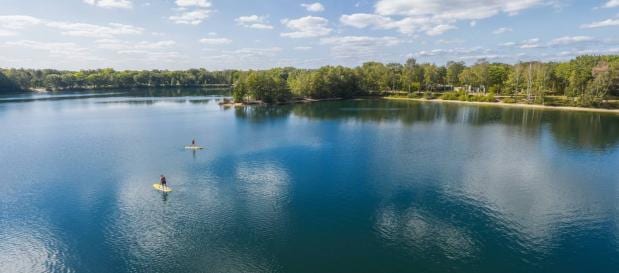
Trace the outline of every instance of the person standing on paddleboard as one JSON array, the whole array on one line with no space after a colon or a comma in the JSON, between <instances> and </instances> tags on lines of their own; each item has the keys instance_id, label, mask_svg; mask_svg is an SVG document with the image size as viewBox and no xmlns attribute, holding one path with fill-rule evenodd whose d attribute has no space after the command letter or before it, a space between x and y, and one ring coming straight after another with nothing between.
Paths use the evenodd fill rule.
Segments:
<instances>
[{"instance_id":1,"label":"person standing on paddleboard","mask_svg":"<svg viewBox=\"0 0 619 273\"><path fill-rule=\"evenodd\" d=\"M160 178L160 182L162 189L165 189L167 187L167 183L166 178L164 175L161 175Z\"/></svg>"},{"instance_id":2,"label":"person standing on paddleboard","mask_svg":"<svg viewBox=\"0 0 619 273\"><path fill-rule=\"evenodd\" d=\"M195 139L192 139L192 146L195 146L196 144Z\"/></svg>"}]
</instances>

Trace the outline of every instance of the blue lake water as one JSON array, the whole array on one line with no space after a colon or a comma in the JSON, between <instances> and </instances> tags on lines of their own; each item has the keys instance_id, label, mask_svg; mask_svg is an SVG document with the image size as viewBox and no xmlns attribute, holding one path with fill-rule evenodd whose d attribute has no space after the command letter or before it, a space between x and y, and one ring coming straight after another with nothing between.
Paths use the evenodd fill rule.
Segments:
<instances>
[{"instance_id":1,"label":"blue lake water","mask_svg":"<svg viewBox=\"0 0 619 273\"><path fill-rule=\"evenodd\" d=\"M220 92L180 92L134 94L120 91L99 93L0 97L0 272L619 272L619 115L417 102L374 100L342 101L272 107L220 108ZM151 187L163 173L174 191L166 196ZM182 148L194 138L207 149L193 152Z\"/></svg>"}]
</instances>

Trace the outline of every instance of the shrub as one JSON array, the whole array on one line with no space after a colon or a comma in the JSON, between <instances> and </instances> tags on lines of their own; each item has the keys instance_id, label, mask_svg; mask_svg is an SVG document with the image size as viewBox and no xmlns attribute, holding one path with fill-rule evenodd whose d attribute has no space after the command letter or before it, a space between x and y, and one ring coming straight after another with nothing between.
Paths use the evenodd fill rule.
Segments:
<instances>
[{"instance_id":1,"label":"shrub","mask_svg":"<svg viewBox=\"0 0 619 273\"><path fill-rule=\"evenodd\" d=\"M409 98L413 98L417 99L422 97L422 94L415 92L414 93L410 93L406 96Z\"/></svg>"},{"instance_id":2,"label":"shrub","mask_svg":"<svg viewBox=\"0 0 619 273\"><path fill-rule=\"evenodd\" d=\"M512 104L517 102L517 100L513 98L506 98L501 101L504 103L508 103Z\"/></svg>"},{"instance_id":3,"label":"shrub","mask_svg":"<svg viewBox=\"0 0 619 273\"><path fill-rule=\"evenodd\" d=\"M447 92L440 96L439 98L443 100L459 100L459 94L456 92Z\"/></svg>"}]
</instances>

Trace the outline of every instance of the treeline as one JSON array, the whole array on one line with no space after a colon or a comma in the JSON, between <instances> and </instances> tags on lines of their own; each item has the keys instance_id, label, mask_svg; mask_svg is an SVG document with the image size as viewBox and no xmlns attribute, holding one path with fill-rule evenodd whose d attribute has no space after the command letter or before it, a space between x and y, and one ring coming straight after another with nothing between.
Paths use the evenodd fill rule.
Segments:
<instances>
[{"instance_id":1,"label":"treeline","mask_svg":"<svg viewBox=\"0 0 619 273\"><path fill-rule=\"evenodd\" d=\"M480 60L468 67L464 62L449 62L443 66L427 63L419 63L414 59L408 59L404 64L394 63L384 64L376 62L369 62L354 68L338 66L328 66L311 70L288 68L277 68L268 70L239 72L232 95L236 101L257 100L268 102L285 101L293 97L326 98L340 97L344 98L370 94L376 92L435 92L459 90L471 93L516 96L524 96L529 102L543 102L544 97L550 95L562 95L572 98L581 105L591 105L604 100L610 95L619 96L619 54L605 56L581 56L567 62L522 62L513 65L501 63L490 63L485 60Z\"/></svg>"},{"instance_id":2,"label":"treeline","mask_svg":"<svg viewBox=\"0 0 619 273\"><path fill-rule=\"evenodd\" d=\"M0 73L14 85L24 90L33 89L59 90L70 89L126 88L141 87L192 87L214 85L229 85L233 82L234 70L218 71L208 71L204 69L193 69L182 71L154 70L150 71L116 71L112 69L82 70L77 72L46 69L41 70L27 69L2 69Z\"/></svg>"},{"instance_id":3,"label":"treeline","mask_svg":"<svg viewBox=\"0 0 619 273\"><path fill-rule=\"evenodd\" d=\"M16 92L21 90L21 88L11 80L4 75L5 74L0 73L0 93L5 92Z\"/></svg>"},{"instance_id":4,"label":"treeline","mask_svg":"<svg viewBox=\"0 0 619 273\"><path fill-rule=\"evenodd\" d=\"M18 69L0 69L0 90L31 89L61 90L68 89L126 88L145 87L193 87L234 84L233 96L236 101L258 100L266 102L287 101L294 97L321 98L347 98L386 92L413 93L432 93L448 91L460 91L455 97L462 97L471 94L485 94L521 97L532 103L544 103L545 97L559 95L568 97L574 104L588 106L599 104L611 96L619 96L619 55L581 56L566 62L521 62L516 64L492 63L482 59L469 66L462 62L450 62L441 66L430 63L419 63L414 59L408 59L404 64L369 62L357 67L327 66L317 69L276 68L258 71L238 71L234 70L210 71L203 69L193 69L182 71L154 70L148 71L116 71L112 69L85 70L77 71Z\"/></svg>"},{"instance_id":5,"label":"treeline","mask_svg":"<svg viewBox=\"0 0 619 273\"><path fill-rule=\"evenodd\" d=\"M366 94L365 90L369 89L363 85L372 81L366 81L363 75L358 74L355 69L348 68L340 66L334 67L328 66L313 70L304 70L292 68L277 68L264 71L254 71L240 72L233 91L233 98L237 101L241 101L249 99L254 100L259 100L267 102L286 101L295 96L299 97L322 98L331 98L335 97L348 98Z\"/></svg>"}]
</instances>

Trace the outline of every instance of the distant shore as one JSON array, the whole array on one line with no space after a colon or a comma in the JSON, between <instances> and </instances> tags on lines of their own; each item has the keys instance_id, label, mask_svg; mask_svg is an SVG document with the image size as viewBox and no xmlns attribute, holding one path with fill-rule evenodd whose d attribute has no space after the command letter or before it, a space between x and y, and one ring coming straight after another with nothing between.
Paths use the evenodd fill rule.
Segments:
<instances>
[{"instance_id":1,"label":"distant shore","mask_svg":"<svg viewBox=\"0 0 619 273\"><path fill-rule=\"evenodd\" d=\"M592 108L571 106L554 106L534 104L516 103L492 102L477 102L453 100L434 99L414 98L379 96L374 97L366 97L350 98L350 100L369 99L399 100L402 101L413 101L435 103L467 104L472 105L494 106L499 107L526 108L531 108L545 110L576 111L581 112L592 112L616 114L619 115L619 109ZM327 101L346 100L342 98L332 98L320 99L301 98L283 102L266 103L259 101L239 102L235 102L231 100L226 100L218 104L225 107L238 107L256 105L280 105L299 104L319 102Z\"/></svg>"},{"instance_id":2,"label":"distant shore","mask_svg":"<svg viewBox=\"0 0 619 273\"><path fill-rule=\"evenodd\" d=\"M526 108L530 108L550 110L572 111L589 112L597 112L604 113L619 114L619 109L588 108L586 107L562 106L553 106L534 104L514 103L492 102L475 102L465 101L451 100L433 99L413 98L391 97L382 97L382 99L391 100L400 100L415 101L437 103L467 104L476 105L494 106L503 107Z\"/></svg>"},{"instance_id":3,"label":"distant shore","mask_svg":"<svg viewBox=\"0 0 619 273\"><path fill-rule=\"evenodd\" d=\"M293 99L288 101L280 102L267 103L260 101L235 102L231 100L225 100L219 103L220 106L229 107L236 107L252 105L279 105L300 104L317 102L326 101L330 101L343 100L343 98L329 98L321 99L301 98Z\"/></svg>"}]
</instances>

